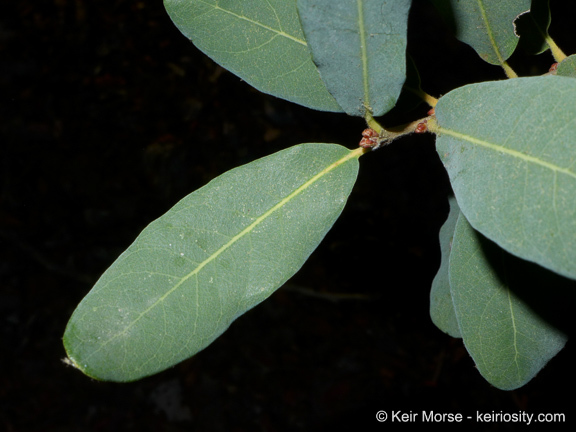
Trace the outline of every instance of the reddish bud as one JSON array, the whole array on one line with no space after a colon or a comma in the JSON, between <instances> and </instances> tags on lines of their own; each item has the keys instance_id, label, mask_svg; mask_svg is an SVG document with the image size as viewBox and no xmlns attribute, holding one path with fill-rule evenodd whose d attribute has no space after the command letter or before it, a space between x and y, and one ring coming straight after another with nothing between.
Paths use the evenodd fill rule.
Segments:
<instances>
[{"instance_id":1,"label":"reddish bud","mask_svg":"<svg viewBox=\"0 0 576 432\"><path fill-rule=\"evenodd\" d=\"M427 131L428 130L427 126L426 121L422 121L424 122L418 123L414 131L416 133L423 133Z\"/></svg>"},{"instance_id":2,"label":"reddish bud","mask_svg":"<svg viewBox=\"0 0 576 432\"><path fill-rule=\"evenodd\" d=\"M379 135L374 129L368 128L362 132L362 136L366 138L374 138L379 136Z\"/></svg>"},{"instance_id":3,"label":"reddish bud","mask_svg":"<svg viewBox=\"0 0 576 432\"><path fill-rule=\"evenodd\" d=\"M372 138L368 138L364 137L365 138L362 138L359 144L360 147L367 148L372 148L376 146L377 145L377 141L376 140Z\"/></svg>"}]
</instances>

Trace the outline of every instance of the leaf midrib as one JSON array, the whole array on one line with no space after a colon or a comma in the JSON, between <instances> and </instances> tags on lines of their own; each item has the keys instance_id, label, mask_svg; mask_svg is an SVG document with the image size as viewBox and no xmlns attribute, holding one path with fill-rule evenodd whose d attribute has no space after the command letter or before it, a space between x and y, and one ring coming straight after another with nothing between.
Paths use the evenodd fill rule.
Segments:
<instances>
[{"instance_id":1,"label":"leaf midrib","mask_svg":"<svg viewBox=\"0 0 576 432\"><path fill-rule=\"evenodd\" d=\"M364 13L363 0L357 0L358 20L360 39L360 44L362 64L362 73L364 96L364 104L367 109L371 104L370 101L369 75L368 73L368 59L366 42L366 32L364 20Z\"/></svg>"},{"instance_id":2,"label":"leaf midrib","mask_svg":"<svg viewBox=\"0 0 576 432\"><path fill-rule=\"evenodd\" d=\"M208 6L212 7L216 10L229 14L237 18L248 22L287 38L302 45L307 46L307 42L281 30L276 29L254 20L245 16L237 14L229 10L223 8L215 4L206 2L207 1L198 0ZM272 7L271 8L276 12Z\"/></svg>"},{"instance_id":3,"label":"leaf midrib","mask_svg":"<svg viewBox=\"0 0 576 432\"><path fill-rule=\"evenodd\" d=\"M238 241L254 230L258 225L299 195L324 176L346 162L363 154L364 149L360 148L350 152L321 171L300 186L256 219L244 229L202 262L192 271L184 277L162 296L160 297L146 309L142 312L130 323L123 330L101 344L99 348L94 350L85 360L86 361L101 350L107 345L131 329L141 318L145 316L154 308L160 304L190 278L197 275L204 267L214 260ZM78 364L75 360L70 357L74 364Z\"/></svg>"},{"instance_id":4,"label":"leaf midrib","mask_svg":"<svg viewBox=\"0 0 576 432\"><path fill-rule=\"evenodd\" d=\"M478 145L491 150L503 153L516 158L523 160L528 163L532 163L571 177L576 179L576 173L549 162L547 162L536 157L528 155L512 149L462 133L458 132L454 130L442 127L438 127L439 134L443 134Z\"/></svg>"},{"instance_id":5,"label":"leaf midrib","mask_svg":"<svg viewBox=\"0 0 576 432\"><path fill-rule=\"evenodd\" d=\"M503 65L505 61L499 50L496 42L490 25L488 19L484 5L482 0L477 0L481 15L486 27L488 37L491 45L495 53L500 64Z\"/></svg>"}]
</instances>

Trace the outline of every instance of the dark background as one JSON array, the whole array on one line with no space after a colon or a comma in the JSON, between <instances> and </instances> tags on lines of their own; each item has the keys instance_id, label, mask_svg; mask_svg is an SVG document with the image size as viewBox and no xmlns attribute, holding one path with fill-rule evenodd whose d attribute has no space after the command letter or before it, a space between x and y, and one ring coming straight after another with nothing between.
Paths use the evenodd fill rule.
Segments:
<instances>
[{"instance_id":1,"label":"dark background","mask_svg":"<svg viewBox=\"0 0 576 432\"><path fill-rule=\"evenodd\" d=\"M316 112L258 92L212 62L181 35L168 18L161 1L23 0L3 3L0 12L0 305L2 352L0 359L0 431L319 431L345 427L357 430L382 430L409 425L378 424L374 417L377 409L419 412L423 409L475 415L476 411L563 413L573 418L574 350L571 342L532 382L517 391L503 392L491 387L476 370L461 342L445 335L432 324L427 310L430 284L439 264L438 230L446 216L449 186L430 135L408 137L362 158L359 179L341 219L298 274L267 301L236 321L222 337L200 354L161 374L128 385L93 381L62 362L65 355L61 339L68 317L98 277L147 225L184 196L230 168L301 142L337 142L352 148L357 145L364 122L343 115ZM428 4L417 0L411 14L409 50L420 70L425 90L436 97L469 82L504 78L500 68L483 63L471 49L453 39ZM554 1L552 36L567 53L575 53L572 2ZM553 61L548 54L524 58L520 51L509 62L522 75L543 74ZM389 116L386 125L421 118L427 109L421 105L416 111ZM510 430L512 425L467 423L467 430Z\"/></svg>"}]
</instances>

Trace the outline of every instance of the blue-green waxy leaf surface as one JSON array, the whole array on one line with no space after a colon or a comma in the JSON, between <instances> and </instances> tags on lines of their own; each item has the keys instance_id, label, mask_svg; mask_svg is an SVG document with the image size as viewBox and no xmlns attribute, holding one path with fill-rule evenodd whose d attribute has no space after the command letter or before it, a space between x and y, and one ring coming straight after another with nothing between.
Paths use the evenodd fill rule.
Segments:
<instances>
[{"instance_id":1,"label":"blue-green waxy leaf surface","mask_svg":"<svg viewBox=\"0 0 576 432\"><path fill-rule=\"evenodd\" d=\"M447 170L460 208L473 227L508 251L568 277L576 278L576 80L564 77L546 76L475 84L459 88L441 98L435 108L438 128L437 150Z\"/></svg>"},{"instance_id":2,"label":"blue-green waxy leaf surface","mask_svg":"<svg viewBox=\"0 0 576 432\"><path fill-rule=\"evenodd\" d=\"M447 219L441 228L439 236L441 249L441 265L432 283L430 298L430 311L431 319L438 328L453 337L461 337L461 335L455 313L450 290L449 275L449 260L456 223L460 214L460 210L454 196L449 199L450 205L450 211Z\"/></svg>"},{"instance_id":3,"label":"blue-green waxy leaf surface","mask_svg":"<svg viewBox=\"0 0 576 432\"><path fill-rule=\"evenodd\" d=\"M559 63L557 70L557 76L563 76L567 77L576 78L576 55L571 55L563 60L563 61Z\"/></svg>"},{"instance_id":4,"label":"blue-green waxy leaf surface","mask_svg":"<svg viewBox=\"0 0 576 432\"><path fill-rule=\"evenodd\" d=\"M450 284L454 307L464 343L483 377L493 385L503 390L511 390L522 386L534 377L563 347L567 339L563 333L545 320L542 316L554 317L555 309L569 298L576 288L576 282L562 277L539 266L511 255L475 231L461 214L456 225L450 259ZM524 298L532 299L529 305Z\"/></svg>"},{"instance_id":5,"label":"blue-green waxy leaf surface","mask_svg":"<svg viewBox=\"0 0 576 432\"><path fill-rule=\"evenodd\" d=\"M411 0L298 0L298 9L303 28L315 62L328 89L347 114L357 116L364 116L367 109L375 116L383 115L394 106L404 83L406 72L406 63L407 21Z\"/></svg>"},{"instance_id":6,"label":"blue-green waxy leaf surface","mask_svg":"<svg viewBox=\"0 0 576 432\"><path fill-rule=\"evenodd\" d=\"M342 110L327 90L313 62L301 28L296 7L296 0L164 0L165 7L170 17L181 32L193 42L195 46L219 64L261 91L314 109L338 112Z\"/></svg>"},{"instance_id":7,"label":"blue-green waxy leaf surface","mask_svg":"<svg viewBox=\"0 0 576 432\"><path fill-rule=\"evenodd\" d=\"M114 381L132 381L165 369L193 355L211 343L239 316L268 297L299 269L339 216L356 179L359 153L334 144L302 144L258 160L225 173L183 199L164 215L149 225L105 273L79 305L68 323L64 337L64 342L70 362L92 378Z\"/></svg>"},{"instance_id":8,"label":"blue-green waxy leaf surface","mask_svg":"<svg viewBox=\"0 0 576 432\"><path fill-rule=\"evenodd\" d=\"M531 0L433 0L433 2L453 29L457 38L463 42L473 47L483 60L491 64L502 65L514 51L518 43L518 37L515 32L514 21L521 15L530 10Z\"/></svg>"}]
</instances>

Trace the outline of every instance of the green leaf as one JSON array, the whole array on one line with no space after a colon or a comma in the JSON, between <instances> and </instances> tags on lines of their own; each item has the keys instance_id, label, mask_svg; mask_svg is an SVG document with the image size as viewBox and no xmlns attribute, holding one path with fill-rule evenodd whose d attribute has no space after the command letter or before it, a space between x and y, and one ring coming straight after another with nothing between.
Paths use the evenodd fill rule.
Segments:
<instances>
[{"instance_id":1,"label":"green leaf","mask_svg":"<svg viewBox=\"0 0 576 432\"><path fill-rule=\"evenodd\" d=\"M314 60L328 89L347 114L357 116L364 116L367 109L375 116L383 115L395 105L405 79L406 65L407 21L411 0L298 0L298 9L306 38L310 46Z\"/></svg>"},{"instance_id":2,"label":"green leaf","mask_svg":"<svg viewBox=\"0 0 576 432\"><path fill-rule=\"evenodd\" d=\"M433 0L433 2L444 18L453 30L457 39L473 47L483 60L494 65L503 65L515 50L519 39L515 33L514 21L522 14L530 10L530 0L468 0L464 1L456 0Z\"/></svg>"},{"instance_id":3,"label":"green leaf","mask_svg":"<svg viewBox=\"0 0 576 432\"><path fill-rule=\"evenodd\" d=\"M464 343L483 377L493 385L502 390L511 390L522 386L534 377L556 353L562 349L566 342L566 336L539 315L540 309L546 312L542 305L556 307L568 298L575 289L575 282L561 277L538 266L509 254L476 232L461 214L457 222L450 259L450 286L456 314ZM522 299L530 296L533 301L529 304Z\"/></svg>"},{"instance_id":4,"label":"green leaf","mask_svg":"<svg viewBox=\"0 0 576 432\"><path fill-rule=\"evenodd\" d=\"M437 150L448 172L460 208L473 227L508 251L571 278L576 277L576 81L566 77L544 76L468 85L455 90L441 98L435 108L437 119Z\"/></svg>"},{"instance_id":5,"label":"green leaf","mask_svg":"<svg viewBox=\"0 0 576 432\"><path fill-rule=\"evenodd\" d=\"M549 49L546 39L548 36L548 31L551 21L551 17L549 5L549 0L532 0L532 3L530 12L521 16L516 22L516 31L520 38L520 46L527 52L531 54L540 54Z\"/></svg>"},{"instance_id":6,"label":"green leaf","mask_svg":"<svg viewBox=\"0 0 576 432\"><path fill-rule=\"evenodd\" d=\"M334 144L302 144L258 160L225 173L183 199L164 215L149 225L105 273L78 306L67 325L64 342L70 362L92 378L113 381L132 381L161 371L197 353L224 332L235 319L268 297L299 269L326 234L341 212L357 176L359 153Z\"/></svg>"},{"instance_id":7,"label":"green leaf","mask_svg":"<svg viewBox=\"0 0 576 432\"><path fill-rule=\"evenodd\" d=\"M576 78L576 55L571 55L563 60L563 61L559 63L557 71L557 76L563 76L567 77Z\"/></svg>"},{"instance_id":8,"label":"green leaf","mask_svg":"<svg viewBox=\"0 0 576 432\"><path fill-rule=\"evenodd\" d=\"M299 22L296 6L296 0L164 0L165 7L170 17L181 32L187 37L203 52L219 64L237 75L260 91L318 110L341 112L342 110L327 90L313 62Z\"/></svg>"},{"instance_id":9,"label":"green leaf","mask_svg":"<svg viewBox=\"0 0 576 432\"><path fill-rule=\"evenodd\" d=\"M441 228L439 236L441 249L441 265L432 283L430 298L430 312L431 318L434 323L439 329L453 337L459 338L461 335L455 313L450 290L449 275L449 260L456 223L460 214L460 210L454 197L450 197L449 201L450 205L450 211L447 219Z\"/></svg>"}]
</instances>

